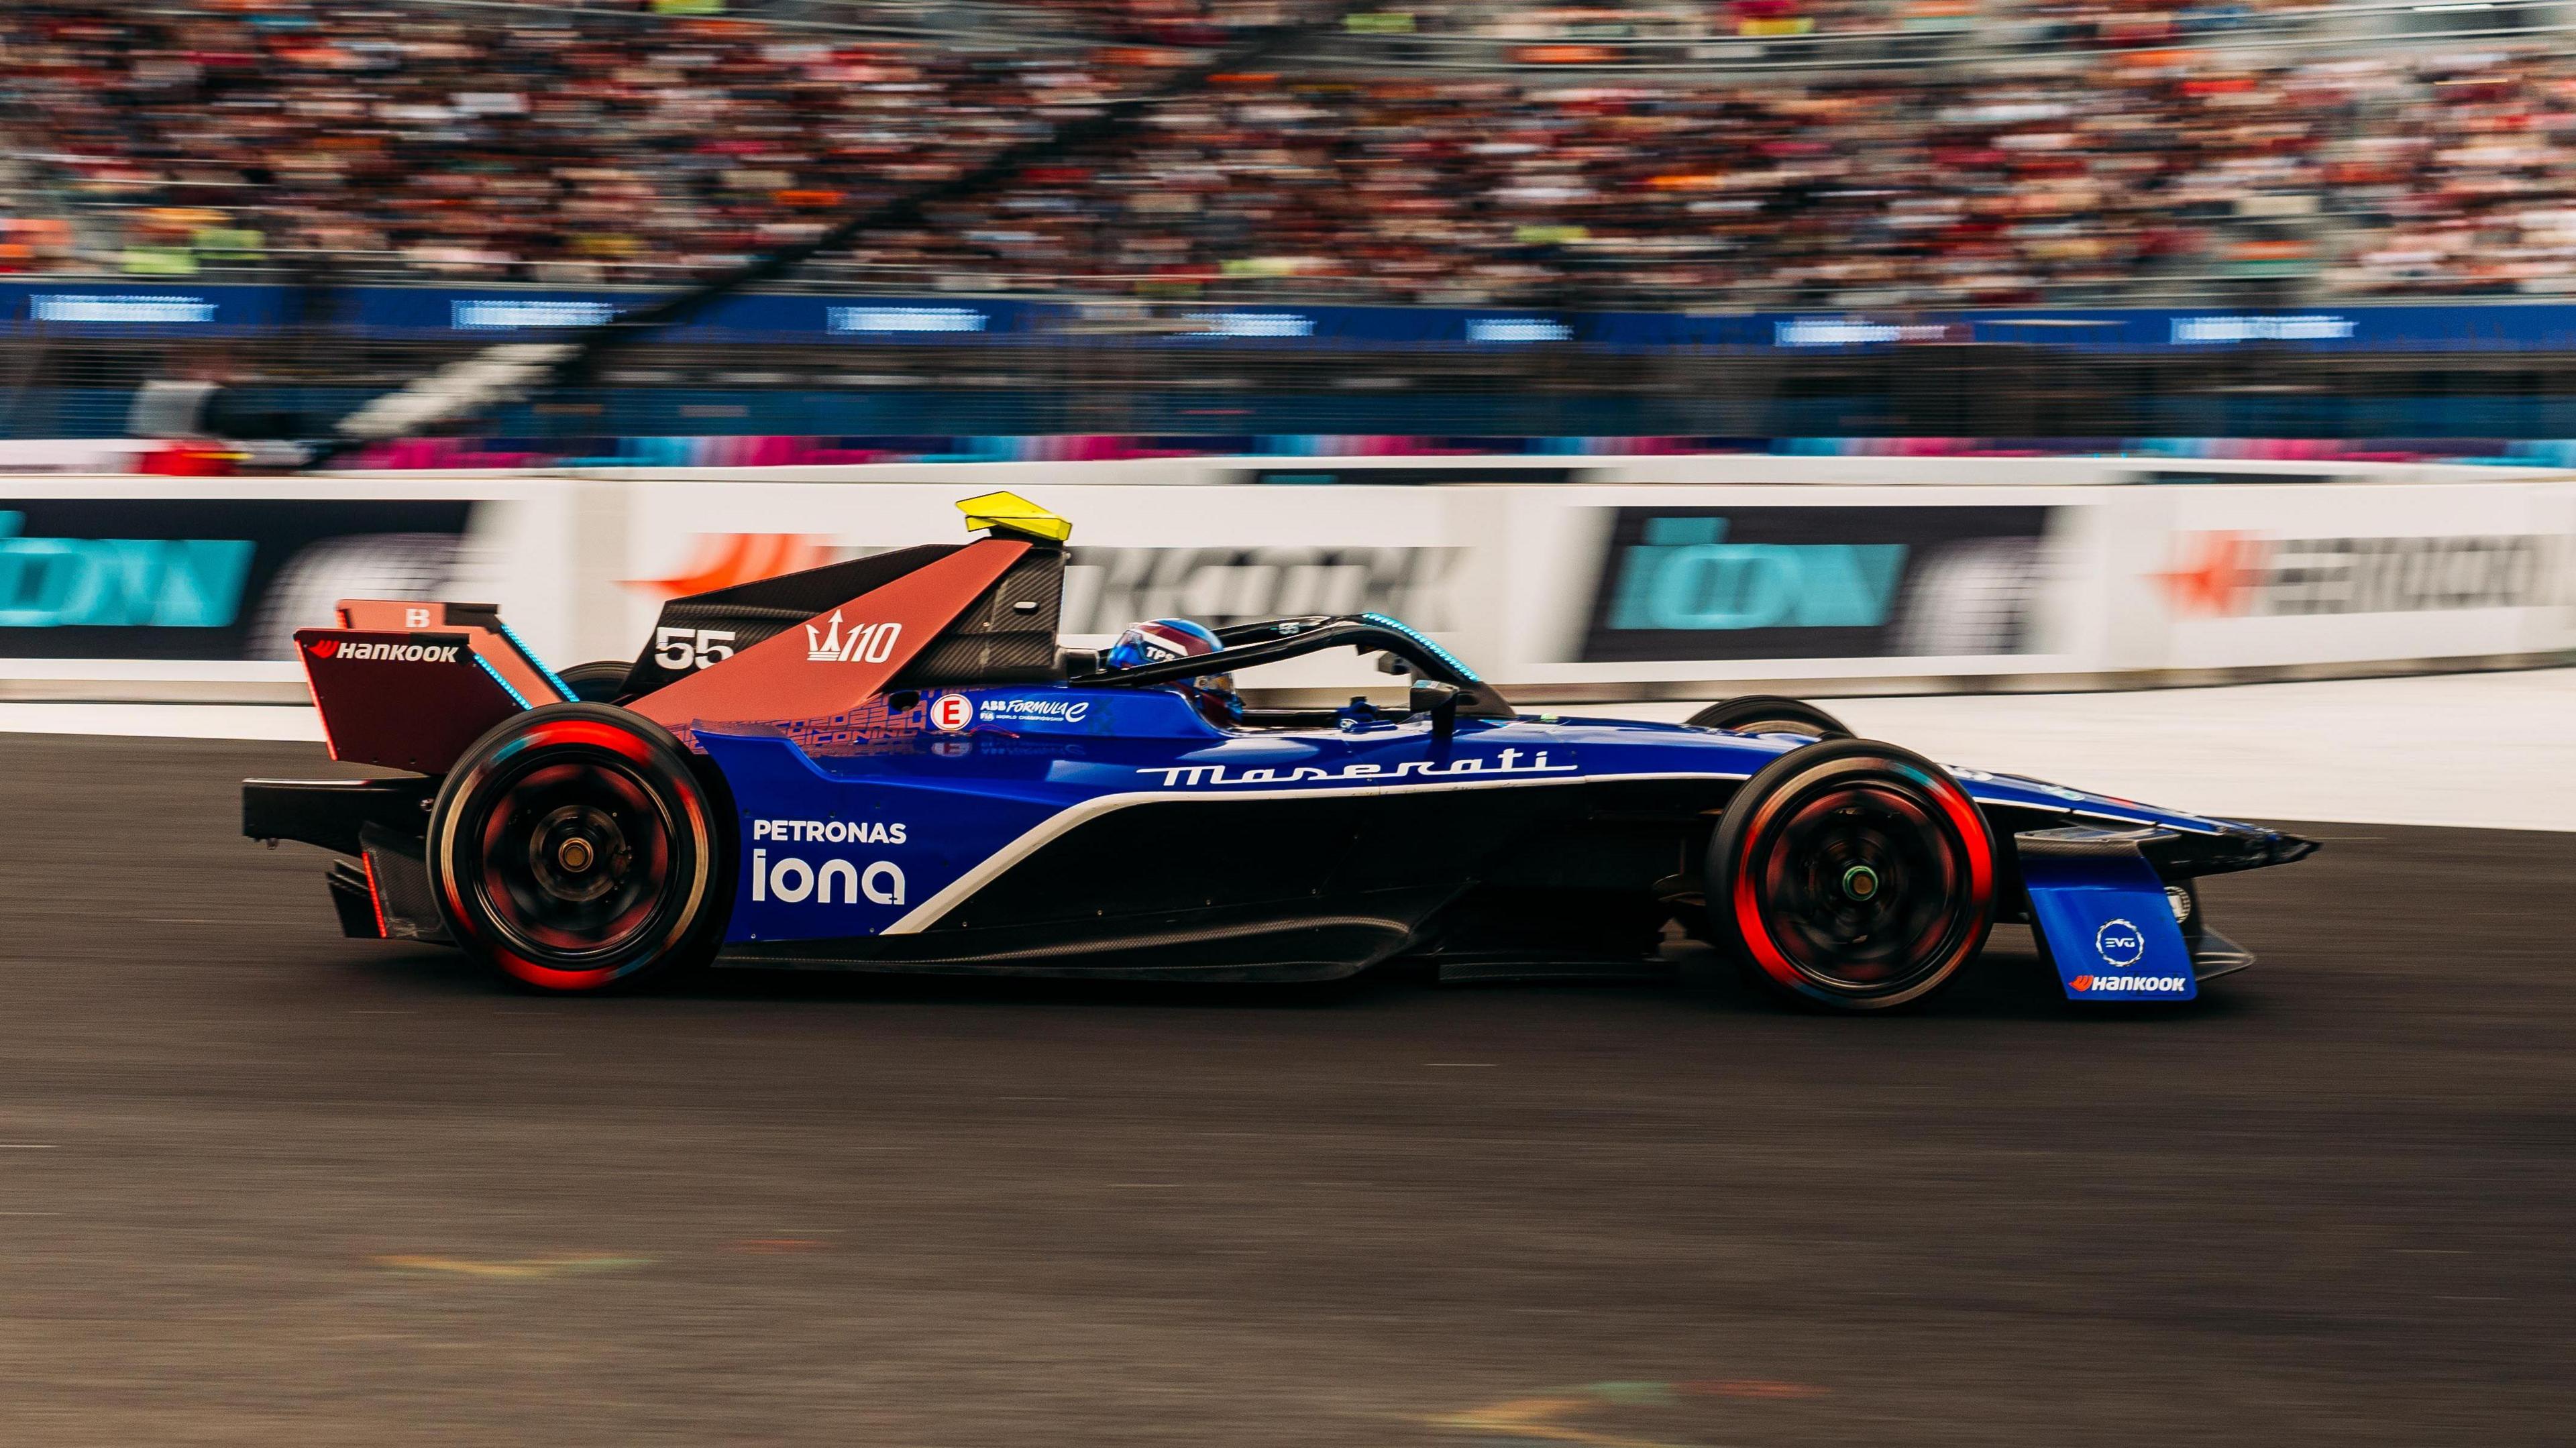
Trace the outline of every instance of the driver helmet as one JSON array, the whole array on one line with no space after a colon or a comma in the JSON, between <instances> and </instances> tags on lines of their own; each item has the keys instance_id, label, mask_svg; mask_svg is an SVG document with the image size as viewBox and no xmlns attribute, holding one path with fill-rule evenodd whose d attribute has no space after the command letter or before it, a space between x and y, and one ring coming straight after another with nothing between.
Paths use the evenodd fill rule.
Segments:
<instances>
[{"instance_id":1,"label":"driver helmet","mask_svg":"<svg viewBox=\"0 0 2576 1448\"><path fill-rule=\"evenodd\" d=\"M1123 632L1103 658L1107 668L1122 669L1171 660L1201 657L1217 653L1225 647L1212 630L1188 619L1169 618L1136 623ZM1240 709L1231 674L1213 673L1192 678L1187 684L1203 699L1231 715Z\"/></svg>"},{"instance_id":2,"label":"driver helmet","mask_svg":"<svg viewBox=\"0 0 2576 1448\"><path fill-rule=\"evenodd\" d=\"M1105 656L1104 665L1115 670L1216 653L1224 646L1210 629L1191 620L1172 618L1135 623L1125 630Z\"/></svg>"}]
</instances>

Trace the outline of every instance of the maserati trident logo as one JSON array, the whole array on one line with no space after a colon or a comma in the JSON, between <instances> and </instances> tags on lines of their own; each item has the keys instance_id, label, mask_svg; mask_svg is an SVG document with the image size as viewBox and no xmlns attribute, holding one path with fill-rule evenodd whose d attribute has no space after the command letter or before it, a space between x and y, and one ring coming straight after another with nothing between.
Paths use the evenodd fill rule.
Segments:
<instances>
[{"instance_id":1,"label":"maserati trident logo","mask_svg":"<svg viewBox=\"0 0 2576 1448\"><path fill-rule=\"evenodd\" d=\"M811 662L850 662L883 663L890 659L902 631L901 623L861 624L844 634L844 617L837 609L828 619L828 633L810 622L805 625L809 643L808 657Z\"/></svg>"}]
</instances>

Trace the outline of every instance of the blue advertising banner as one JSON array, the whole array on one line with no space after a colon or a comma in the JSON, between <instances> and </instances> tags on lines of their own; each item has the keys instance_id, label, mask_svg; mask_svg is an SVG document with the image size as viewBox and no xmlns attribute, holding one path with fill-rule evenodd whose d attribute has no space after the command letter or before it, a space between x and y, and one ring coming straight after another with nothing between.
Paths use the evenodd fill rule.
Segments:
<instances>
[{"instance_id":1,"label":"blue advertising banner","mask_svg":"<svg viewBox=\"0 0 2576 1448\"><path fill-rule=\"evenodd\" d=\"M1569 348L1608 351L1712 349L1830 354L1929 344L2016 343L2120 353L2212 351L2253 346L2320 352L2576 351L2576 303L2328 306L2302 310L2039 308L1881 314L1825 311L1786 313L1601 312L1373 306L1216 304L1201 307L946 296L890 297L771 293L729 298L666 333L678 341L804 344L1034 344L1078 338L1089 345L1369 350ZM311 292L280 286L78 278L0 283L0 335L37 330L64 336L246 335L287 326L316 327L387 340L533 337L601 325L664 294L611 290L366 286Z\"/></svg>"}]
</instances>

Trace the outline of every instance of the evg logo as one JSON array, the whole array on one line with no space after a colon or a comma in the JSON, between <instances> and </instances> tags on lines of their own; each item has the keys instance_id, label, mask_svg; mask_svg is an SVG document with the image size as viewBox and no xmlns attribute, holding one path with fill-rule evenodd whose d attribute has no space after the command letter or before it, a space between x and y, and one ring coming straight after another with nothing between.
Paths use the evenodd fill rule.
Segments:
<instances>
[{"instance_id":1,"label":"evg logo","mask_svg":"<svg viewBox=\"0 0 2576 1448\"><path fill-rule=\"evenodd\" d=\"M2097 932L2096 943L2097 953L2106 964L2118 968L2128 968L2137 965L2143 957L2145 946L2143 931L2127 920L2115 918L2103 924Z\"/></svg>"}]
</instances>

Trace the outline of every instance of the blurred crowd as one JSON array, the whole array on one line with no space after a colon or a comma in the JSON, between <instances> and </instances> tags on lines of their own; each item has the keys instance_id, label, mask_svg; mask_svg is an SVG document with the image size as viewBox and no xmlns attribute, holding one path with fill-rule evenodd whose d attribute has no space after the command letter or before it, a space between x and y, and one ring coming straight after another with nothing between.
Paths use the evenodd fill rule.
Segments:
<instances>
[{"instance_id":1,"label":"blurred crowd","mask_svg":"<svg viewBox=\"0 0 2576 1448\"><path fill-rule=\"evenodd\" d=\"M906 238L880 240L872 256L961 272L1042 268L1188 282L1247 275L1349 277L1409 299L1614 304L1715 295L1762 304L1908 305L2121 297L2158 284L2237 283L2291 293L2553 293L2576 277L2576 64L2562 58L2388 54L2228 71L2170 57L2107 58L2076 71L2012 80L1903 73L1836 82L1650 86L1484 80L1338 85L1288 78L1248 81L1163 107L1142 139L1060 167Z\"/></svg>"},{"instance_id":2,"label":"blurred crowd","mask_svg":"<svg viewBox=\"0 0 2576 1448\"><path fill-rule=\"evenodd\" d=\"M605 279L622 266L720 267L796 239L870 200L953 175L1002 145L1043 136L1093 105L1118 82L1079 53L947 55L925 46L831 44L808 33L720 20L604 24L584 14L383 5L242 5L236 14L141 11L118 5L18 4L0 14L0 82L13 151L41 162L53 195L19 186L20 203L69 202L64 219L120 209L117 262L129 271L188 271L201 263L282 251L398 256L423 272L576 282ZM21 261L60 260L60 232Z\"/></svg>"},{"instance_id":3,"label":"blurred crowd","mask_svg":"<svg viewBox=\"0 0 2576 1448\"><path fill-rule=\"evenodd\" d=\"M2297 297L2576 291L2576 57L2389 48L2251 62L2167 49L2089 54L2017 77L1928 67L1716 81L1594 71L1394 74L1283 66L1230 76L1150 108L1144 123L834 259L842 275L909 287L1097 289L1171 297L1265 293L1453 303L1904 305L2122 299L2161 286L2246 284ZM229 267L394 269L423 277L568 283L673 281L730 266L1151 87L1207 44L1298 17L1291 0L1058 0L983 9L1079 44L962 46L795 28L749 16L604 18L598 10L237 0L191 7L18 3L0 11L0 270L110 269L166 277ZM2261 7L2010 3L1997 12L2075 27L2208 24ZM1721 0L1726 23L1832 25L1923 14L1923 5L1834 0Z\"/></svg>"}]
</instances>

